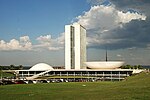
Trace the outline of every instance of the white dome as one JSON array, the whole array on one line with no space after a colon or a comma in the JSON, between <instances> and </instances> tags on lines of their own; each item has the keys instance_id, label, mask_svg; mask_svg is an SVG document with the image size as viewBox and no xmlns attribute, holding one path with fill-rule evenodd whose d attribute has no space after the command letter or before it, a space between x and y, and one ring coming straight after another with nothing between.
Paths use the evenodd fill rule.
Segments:
<instances>
[{"instance_id":1,"label":"white dome","mask_svg":"<svg viewBox=\"0 0 150 100\"><path fill-rule=\"evenodd\" d=\"M100 61L102 62L85 62L85 63L87 66L88 67L92 69L114 69L118 68L124 64L124 62L118 61L106 61L108 62L104 61Z\"/></svg>"},{"instance_id":2,"label":"white dome","mask_svg":"<svg viewBox=\"0 0 150 100\"><path fill-rule=\"evenodd\" d=\"M53 68L49 65L44 63L41 63L37 64L31 67L29 70L38 71L49 70L53 70Z\"/></svg>"}]
</instances>

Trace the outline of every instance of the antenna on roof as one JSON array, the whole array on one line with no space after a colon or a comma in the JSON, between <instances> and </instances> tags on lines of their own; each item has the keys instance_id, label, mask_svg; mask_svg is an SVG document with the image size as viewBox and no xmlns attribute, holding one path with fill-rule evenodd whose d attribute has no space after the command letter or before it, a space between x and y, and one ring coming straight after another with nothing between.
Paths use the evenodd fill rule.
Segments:
<instances>
[{"instance_id":1,"label":"antenna on roof","mask_svg":"<svg viewBox=\"0 0 150 100\"><path fill-rule=\"evenodd\" d=\"M106 48L106 63L108 61L107 54L107 45Z\"/></svg>"}]
</instances>

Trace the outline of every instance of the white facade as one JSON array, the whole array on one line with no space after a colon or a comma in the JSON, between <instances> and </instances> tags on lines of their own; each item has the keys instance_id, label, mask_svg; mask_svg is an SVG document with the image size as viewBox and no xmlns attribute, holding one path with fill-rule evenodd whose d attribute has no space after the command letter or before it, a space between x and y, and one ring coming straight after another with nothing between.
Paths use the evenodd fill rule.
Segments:
<instances>
[{"instance_id":1,"label":"white facade","mask_svg":"<svg viewBox=\"0 0 150 100\"><path fill-rule=\"evenodd\" d=\"M49 70L53 70L53 67L47 64L43 63L39 63L33 66L28 70L33 71L40 71Z\"/></svg>"},{"instance_id":2,"label":"white facade","mask_svg":"<svg viewBox=\"0 0 150 100\"><path fill-rule=\"evenodd\" d=\"M65 69L85 69L84 61L85 63L86 61L86 29L84 27L77 23L72 24L74 25L66 25L65 28Z\"/></svg>"},{"instance_id":3,"label":"white facade","mask_svg":"<svg viewBox=\"0 0 150 100\"><path fill-rule=\"evenodd\" d=\"M88 68L93 69L119 69L119 67L120 67L125 63L121 61L100 61L98 62L85 62L85 64L86 64Z\"/></svg>"}]
</instances>

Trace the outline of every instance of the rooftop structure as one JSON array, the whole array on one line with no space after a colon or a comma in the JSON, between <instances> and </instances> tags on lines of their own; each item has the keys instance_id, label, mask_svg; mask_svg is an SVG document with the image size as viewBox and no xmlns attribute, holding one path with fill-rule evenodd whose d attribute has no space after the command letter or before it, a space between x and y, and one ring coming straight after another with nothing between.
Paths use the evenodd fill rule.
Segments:
<instances>
[{"instance_id":1,"label":"rooftop structure","mask_svg":"<svg viewBox=\"0 0 150 100\"><path fill-rule=\"evenodd\" d=\"M33 71L40 71L53 70L53 69L54 68L49 65L44 63L40 63L38 64L37 64L33 66L28 70Z\"/></svg>"},{"instance_id":2,"label":"rooftop structure","mask_svg":"<svg viewBox=\"0 0 150 100\"><path fill-rule=\"evenodd\" d=\"M120 67L125 63L121 61L100 61L98 62L85 62L85 64L86 64L88 68L93 69L116 69Z\"/></svg>"}]
</instances>

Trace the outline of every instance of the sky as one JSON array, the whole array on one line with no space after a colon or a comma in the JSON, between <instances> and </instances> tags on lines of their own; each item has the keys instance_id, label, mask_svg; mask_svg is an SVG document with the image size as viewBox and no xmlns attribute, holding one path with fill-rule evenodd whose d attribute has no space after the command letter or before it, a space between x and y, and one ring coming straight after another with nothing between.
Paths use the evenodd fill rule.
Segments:
<instances>
[{"instance_id":1,"label":"sky","mask_svg":"<svg viewBox=\"0 0 150 100\"><path fill-rule=\"evenodd\" d=\"M150 65L150 9L149 11L150 4L150 0L0 0L0 65L27 65L31 66L38 63L43 62L51 65L52 66L64 66L64 29L65 25L72 24L77 22L86 28L87 32L87 61L100 61L105 60L105 51L107 46L108 52L108 60L121 60L125 61L125 64L138 65Z\"/></svg>"}]
</instances>

